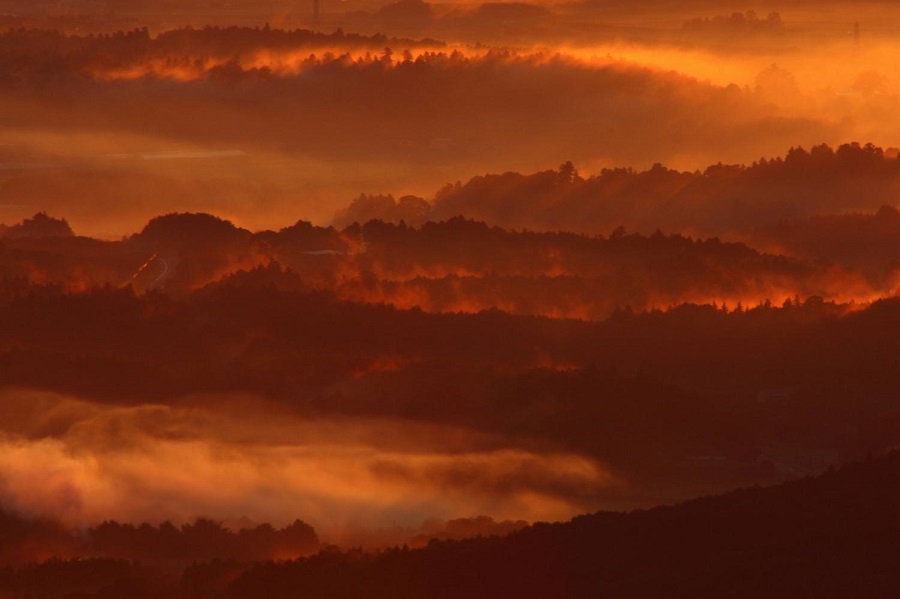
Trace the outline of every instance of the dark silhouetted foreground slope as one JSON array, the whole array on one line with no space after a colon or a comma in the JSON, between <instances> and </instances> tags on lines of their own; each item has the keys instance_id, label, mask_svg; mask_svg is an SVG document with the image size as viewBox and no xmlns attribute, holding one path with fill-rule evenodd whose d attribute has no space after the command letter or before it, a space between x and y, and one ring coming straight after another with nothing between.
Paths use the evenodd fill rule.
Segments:
<instances>
[{"instance_id":1,"label":"dark silhouetted foreground slope","mask_svg":"<svg viewBox=\"0 0 900 599\"><path fill-rule=\"evenodd\" d=\"M775 487L740 490L723 496L695 500L680 505L630 513L597 513L560 524L538 524L503 538L431 543L424 551L393 550L379 555L324 553L292 563L255 565L230 585L222 596L234 599L256 597L427 597L431 598L484 597L889 597L900 593L900 571L897 567L897 541L900 529L900 454L892 453L876 460L852 464L836 472Z\"/></svg>"}]
</instances>

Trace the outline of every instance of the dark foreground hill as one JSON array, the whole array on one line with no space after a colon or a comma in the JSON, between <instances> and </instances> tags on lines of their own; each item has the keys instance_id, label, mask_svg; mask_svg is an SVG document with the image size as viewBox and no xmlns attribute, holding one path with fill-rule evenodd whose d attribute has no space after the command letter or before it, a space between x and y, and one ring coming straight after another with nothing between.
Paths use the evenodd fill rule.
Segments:
<instances>
[{"instance_id":1,"label":"dark foreground hill","mask_svg":"<svg viewBox=\"0 0 900 599\"><path fill-rule=\"evenodd\" d=\"M223 596L231 598L258 597L544 597L886 597L900 594L897 541L900 536L900 453L894 452L880 458L846 466L839 471L774 487L739 490L723 496L699 499L676 506L627 513L597 513L560 524L537 524L504 538L435 542L420 551L396 550L377 555L323 553L311 558L278 564L258 564L230 583Z\"/></svg>"}]
</instances>

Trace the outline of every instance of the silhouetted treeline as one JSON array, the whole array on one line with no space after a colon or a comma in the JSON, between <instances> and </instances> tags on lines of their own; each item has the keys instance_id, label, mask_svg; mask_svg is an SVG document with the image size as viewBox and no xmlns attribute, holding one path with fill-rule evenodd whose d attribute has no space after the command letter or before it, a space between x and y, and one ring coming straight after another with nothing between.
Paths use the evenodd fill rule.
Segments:
<instances>
[{"instance_id":1,"label":"silhouetted treeline","mask_svg":"<svg viewBox=\"0 0 900 599\"><path fill-rule=\"evenodd\" d=\"M248 60L259 51L282 52L306 52L365 50L380 51L389 45L400 48L440 47L444 43L433 40L418 41L388 37L382 34L367 36L337 30L329 34L301 29L288 31L266 27L224 27L208 26L198 29L188 27L151 35L146 27L108 34L77 35L48 30L17 28L0 33L0 63L5 78L28 79L104 76L153 63L164 69L196 68L198 73L232 60L237 61L242 57Z\"/></svg>"},{"instance_id":2,"label":"silhouetted treeline","mask_svg":"<svg viewBox=\"0 0 900 599\"><path fill-rule=\"evenodd\" d=\"M157 526L146 523L138 525L109 521L81 530L71 530L59 522L48 519L22 517L0 509L0 566L38 561L49 557L62 558L102 557L112 559L138 560L159 564L184 564L199 560L228 559L242 560L287 559L310 554L319 550L319 540L314 528L298 519L281 529L267 524L231 531L218 522L203 517L178 527L167 521Z\"/></svg>"},{"instance_id":3,"label":"silhouetted treeline","mask_svg":"<svg viewBox=\"0 0 900 599\"><path fill-rule=\"evenodd\" d=\"M895 190L900 174L900 162L895 151L887 152L871 144L849 143L833 149L823 144L806 149L793 147L783 158L761 159L750 166L715 164L700 172L681 172L657 165L643 172L628 168L604 169L597 175L582 177L569 162L556 170L526 175L512 172L476 177L464 184L447 185L436 193L429 207L419 201L411 211L389 199L362 196L335 217L336 224L343 226L376 218L391 222L402 218L413 225L460 215L504 228L607 233L622 225L629 231L650 232L657 228L673 231L692 231L707 235L744 232L753 227L769 225L788 219L857 210L876 210L881 206L895 204Z\"/></svg>"},{"instance_id":4,"label":"silhouetted treeline","mask_svg":"<svg viewBox=\"0 0 900 599\"><path fill-rule=\"evenodd\" d=\"M229 559L246 560L273 559L285 559L313 553L319 549L319 540L312 526L298 520L283 528L277 529L267 523L233 532L213 520L201 518L192 523L177 527L168 522L155 526L144 524L137 526L112 522L105 522L87 530L89 542L86 554L148 561Z\"/></svg>"},{"instance_id":5,"label":"silhouetted treeline","mask_svg":"<svg viewBox=\"0 0 900 599\"><path fill-rule=\"evenodd\" d=\"M0 256L0 276L43 284L55 284L74 291L100 285L131 286L140 292L157 291L179 296L243 270L244 281L255 267L277 264L288 268L293 274L278 277L278 284L297 289L328 291L343 300L417 308L430 312L476 312L496 307L510 313L601 320L625 305L637 310L666 307L686 302L739 301L756 303L768 298L781 302L785 297L866 298L889 291L892 253L886 245L878 277L853 272L856 263L845 261L846 269L757 251L745 244L656 232L649 237L617 230L608 237L506 230L458 217L442 222L427 222L417 228L374 221L338 230L313 226L302 221L279 231L250 232L207 214L173 214L155 218L138 234L119 242L104 242L78 237L38 237L27 233L21 224L8 229L22 232L6 238ZM276 276L276 269L256 271L255 277Z\"/></svg>"},{"instance_id":6,"label":"silhouetted treeline","mask_svg":"<svg viewBox=\"0 0 900 599\"><path fill-rule=\"evenodd\" d=\"M528 526L528 522L522 521L506 521L496 522L493 518L485 516L453 519L446 522L430 520L423 524L423 532L412 538L409 544L414 547L424 546L433 540L464 539L479 536L485 537L492 536L504 536Z\"/></svg>"},{"instance_id":7,"label":"silhouetted treeline","mask_svg":"<svg viewBox=\"0 0 900 599\"><path fill-rule=\"evenodd\" d=\"M65 219L56 219L49 216L44 212L38 212L33 218L29 218L18 224L10 226L0 224L0 238L34 238L57 237L73 237L74 233Z\"/></svg>"},{"instance_id":8,"label":"silhouetted treeline","mask_svg":"<svg viewBox=\"0 0 900 599\"><path fill-rule=\"evenodd\" d=\"M836 289L845 290L843 277L834 271L778 256L761 254L741 243L723 243L717 238L695 240L686 236L656 233L649 237L617 231L608 237L588 237L566 233L513 232L457 217L441 223L427 222L417 229L371 221L362 227L349 227L342 233L351 239L365 240L367 251L354 256L338 273L358 273L328 286L342 299L367 302L382 302L404 308L416 306L431 312L473 312L497 307L511 313L603 320L616 309L627 305L640 310L683 303L742 298L746 301L782 296L787 288L798 294L831 297ZM289 255L281 255L278 260L298 268L303 268Z\"/></svg>"},{"instance_id":9,"label":"silhouetted treeline","mask_svg":"<svg viewBox=\"0 0 900 599\"><path fill-rule=\"evenodd\" d=\"M698 17L690 19L684 22L683 26L685 30L691 31L725 33L731 35L743 33L751 33L779 31L783 25L779 12L769 12L763 19L754 11L750 10L745 13L736 12L726 15L718 15L711 17Z\"/></svg>"},{"instance_id":10,"label":"silhouetted treeline","mask_svg":"<svg viewBox=\"0 0 900 599\"><path fill-rule=\"evenodd\" d=\"M754 230L748 236L750 243L779 253L814 261L826 261L841 265L847 269L864 274L877 285L891 287L897 285L897 270L900 265L900 213L895 206L883 206L874 214L862 214L822 215L804 219L786 220Z\"/></svg>"}]
</instances>

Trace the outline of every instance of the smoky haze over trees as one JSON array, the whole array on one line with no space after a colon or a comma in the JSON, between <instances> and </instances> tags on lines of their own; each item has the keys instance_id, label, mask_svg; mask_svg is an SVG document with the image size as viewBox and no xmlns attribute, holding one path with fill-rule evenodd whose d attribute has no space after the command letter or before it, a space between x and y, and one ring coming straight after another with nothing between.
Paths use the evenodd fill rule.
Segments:
<instances>
[{"instance_id":1,"label":"smoky haze over trees","mask_svg":"<svg viewBox=\"0 0 900 599\"><path fill-rule=\"evenodd\" d=\"M510 591L518 597L585 596L608 593L624 596L656 595L676 587L697 597L754 596L759 592L776 594L788 586L791 596L816 597L845 588L875 594L895 592L899 582L890 556L895 532L892 522L896 501L898 462L896 452L882 458L852 464L840 470L767 489L749 489L660 508L626 514L606 512L583 516L566 523L539 523L504 537L479 538L460 541L433 541L424 549L397 548L376 554L331 550L291 562L244 564L234 561L195 562L180 577L122 560L96 558L76 561L51 561L17 570L0 570L0 586L8 593L62 592L76 590L88 598L124 594L135 597L257 597L293 597L299 592L312 596L356 597L362 594L373 596L493 597ZM702 541L685 546L684 538L698 535Z\"/></svg>"},{"instance_id":2,"label":"smoky haze over trees","mask_svg":"<svg viewBox=\"0 0 900 599\"><path fill-rule=\"evenodd\" d=\"M900 168L896 30L900 13L891 3L784 3L763 7L707 2L453 3L359 0L303 5L286 2L0 2L0 426L0 597L139 598L315 597L891 596L899 582L892 564L900 431L897 401L900 310Z\"/></svg>"},{"instance_id":3,"label":"smoky haze over trees","mask_svg":"<svg viewBox=\"0 0 900 599\"><path fill-rule=\"evenodd\" d=\"M136 450L186 451L192 443L215 446L249 442L262 455L283 450L266 417L247 430L247 440L210 416L207 397L222 396L221 413L243 414L240 394L263 398L284 418L358 421L362 431L381 418L470 431L450 446L413 445L424 465L401 455L366 466L393 484L429 478L458 492L482 475L486 496L533 492L578 506L642 504L651 497L682 497L743 482L772 481L893 445L897 433L888 398L896 380L890 366L895 300L842 300L808 293L811 287L846 292L849 280L878 295L861 272L759 252L744 244L665 235L592 237L558 233L515 233L460 218L415 229L375 221L338 231L301 222L279 231L249 232L208 214L179 214L154 218L140 233L118 243L75 237L4 238L2 256L6 271L1 326L5 386L53 393L43 399L69 426L41 424L37 414L17 415L18 433L34 439L48 429L64 448L73 445L111 460L107 447L90 439L134 429ZM539 447L586 461L568 474L552 474L553 463L541 461ZM457 478L451 465L469 451L498 465ZM366 435L365 444L396 452L395 441ZM286 451L307 452L307 441L285 437ZM207 424L188 434L189 407ZM141 517L177 515L156 514L152 501L137 510ZM758 281L756 301L746 301L747 281ZM147 413L139 405L159 403L171 407ZM150 413L170 424L148 427ZM506 468L505 483L490 481ZM178 444L168 448L168 426ZM92 517L76 508L74 518Z\"/></svg>"},{"instance_id":4,"label":"smoky haze over trees","mask_svg":"<svg viewBox=\"0 0 900 599\"><path fill-rule=\"evenodd\" d=\"M848 143L835 149L823 144L808 149L792 147L784 157L763 158L748 165L715 164L696 172L677 171L658 164L642 172L630 168L604 169L597 175L582 177L570 161L556 169L532 174L509 173L485 175L439 189L429 203L413 197L360 196L334 218L337 226L374 219L418 225L428 220L443 220L460 214L498 226L519 229L608 233L620 225L630 231L650 233L659 228L668 231L691 231L706 235L727 233L748 234L753 228L774 225L788 219L808 218L824 213L871 211L893 203L900 178L900 165L895 148L888 151L870 144Z\"/></svg>"},{"instance_id":5,"label":"smoky haze over trees","mask_svg":"<svg viewBox=\"0 0 900 599\"><path fill-rule=\"evenodd\" d=\"M778 53L764 60L740 59L726 70L719 55L696 57L690 49L673 49L671 54L604 39L605 46L576 50L561 45L504 47L452 44L419 35L394 35L263 27L220 26L172 29L153 33L144 28L97 34L20 29L0 33L3 68L0 104L18 126L7 128L0 156L5 201L0 209L3 222L16 222L41 210L64 214L81 233L115 238L133 231L155 215L169 211L204 211L228 216L252 229L278 227L302 214L321 225L328 222L336 210L361 193L423 196L476 173L537 172L571 159L585 177L634 167L639 173L658 163L690 172L720 162L746 164L799 144L807 149L827 141L835 149L850 139L864 139L888 148L895 136L891 117L896 101L889 77L876 67L892 55L886 49L867 71L850 72L830 66L835 81L807 81L792 72L827 72L798 55ZM689 220L684 216L670 228L667 222L641 224L676 231ZM73 206L67 190L81 189L80 202ZM456 214L436 214L440 221Z\"/></svg>"}]
</instances>

